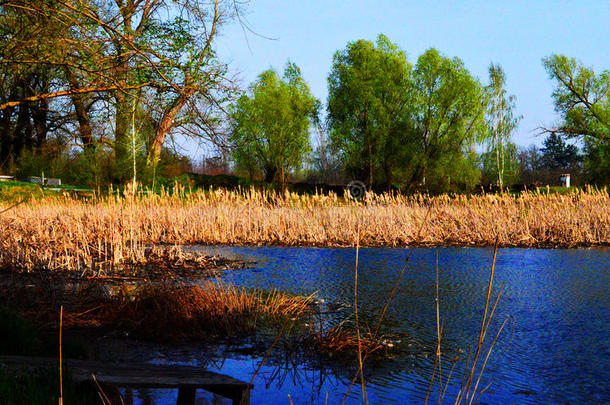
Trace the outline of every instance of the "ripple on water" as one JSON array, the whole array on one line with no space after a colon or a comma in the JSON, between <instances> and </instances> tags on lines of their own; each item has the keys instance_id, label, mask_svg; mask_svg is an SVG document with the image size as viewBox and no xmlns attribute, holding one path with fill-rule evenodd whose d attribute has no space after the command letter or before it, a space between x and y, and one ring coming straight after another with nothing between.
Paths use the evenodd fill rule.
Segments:
<instances>
[{"instance_id":1,"label":"ripple on water","mask_svg":"<svg viewBox=\"0 0 610 405\"><path fill-rule=\"evenodd\" d=\"M541 249L500 249L496 266L494 294L504 282L503 294L490 327L490 338L508 316L511 320L490 357L480 386L491 384L482 397L484 403L564 404L571 403L610 403L610 304L607 296L610 289L610 249L545 250ZM384 364L368 365L366 371L368 397L371 403L421 403L427 392L432 370L436 335L435 312L435 266L438 252L440 308L443 322L443 347L446 371L449 365L449 359L458 355L465 358L478 337L484 305L484 293L488 282L493 250L488 248L422 248L415 251L388 311L384 331L409 334L409 342L432 356L414 355L411 350ZM261 288L273 288L297 294L317 293L327 304L349 306L353 301L355 249L259 247L218 247L216 251L253 258L258 262L254 268L227 272L225 277L239 285ZM264 366L252 397L253 404L280 398L300 398L299 403L324 403L328 391L330 404L341 400L353 375L353 369L339 365L333 367L296 363L291 365L293 376L312 374L313 378L286 378L283 384L269 383L268 379L278 371L272 366ZM366 248L359 250L359 310L363 320L374 323L405 263L409 249ZM257 365L256 357L245 360L234 359L230 356L216 369L239 378L249 379ZM459 380L455 370L446 398L454 396ZM360 388L356 385L347 403L360 403Z\"/></svg>"}]
</instances>

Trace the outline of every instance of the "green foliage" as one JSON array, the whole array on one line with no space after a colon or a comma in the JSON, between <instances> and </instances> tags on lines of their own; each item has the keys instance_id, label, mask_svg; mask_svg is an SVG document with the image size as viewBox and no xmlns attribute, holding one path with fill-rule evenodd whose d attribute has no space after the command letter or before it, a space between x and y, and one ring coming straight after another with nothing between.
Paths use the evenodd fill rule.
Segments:
<instances>
[{"instance_id":1,"label":"green foliage","mask_svg":"<svg viewBox=\"0 0 610 405\"><path fill-rule=\"evenodd\" d=\"M557 86L552 95L556 111L562 116L563 122L554 130L567 136L587 136L606 141L610 140L610 71L606 70L600 74L596 75L592 68L585 67L574 59L561 55L552 55L543 59L543 64L552 80L556 81Z\"/></svg>"},{"instance_id":2,"label":"green foliage","mask_svg":"<svg viewBox=\"0 0 610 405\"><path fill-rule=\"evenodd\" d=\"M499 172L498 160L499 152L495 147L482 154L480 158L482 170L482 182L486 184L497 184L502 187L509 186L516 183L519 179L521 166L518 155L518 149L516 144L511 141L502 146L502 171Z\"/></svg>"},{"instance_id":3,"label":"green foliage","mask_svg":"<svg viewBox=\"0 0 610 405\"><path fill-rule=\"evenodd\" d=\"M484 174L490 184L494 182L502 189L507 185L517 180L516 146L510 143L510 139L521 118L514 115L515 103L515 96L508 96L504 87L506 82L505 74L501 67L492 63L489 68L489 75L490 83L487 87L489 102L486 115L486 122L489 133L487 147L487 152L483 157ZM495 163L495 169L490 168L491 163ZM489 177L493 173L496 181Z\"/></svg>"},{"instance_id":4,"label":"green foliage","mask_svg":"<svg viewBox=\"0 0 610 405\"><path fill-rule=\"evenodd\" d=\"M383 35L379 35L375 44L369 41L361 40L349 43L345 50L339 51L334 55L333 66L328 78L329 93L328 102L328 122L331 129L330 139L334 149L340 152L344 163L351 174L367 180L371 186L377 180L390 186L397 169L401 167L404 161L406 149L400 146L408 132L407 124L410 90L411 66L408 62L405 52Z\"/></svg>"},{"instance_id":5,"label":"green foliage","mask_svg":"<svg viewBox=\"0 0 610 405\"><path fill-rule=\"evenodd\" d=\"M552 55L543 59L543 64L552 80L556 80L556 87L553 93L553 97L556 111L561 115L562 121L559 126L548 131L560 134L566 137L574 137L582 139L585 145L584 151L585 171L590 182L607 185L610 181L610 108L610 71L606 70L597 75L592 68L586 67L574 59L561 55Z\"/></svg>"},{"instance_id":6,"label":"green foliage","mask_svg":"<svg viewBox=\"0 0 610 405\"><path fill-rule=\"evenodd\" d=\"M17 161L15 172L16 178L24 178L32 176L40 176L60 178L64 184L69 184L97 189L106 187L111 184L116 177L116 167L111 150L93 146L80 151L72 150L43 148L31 151L24 150ZM192 166L189 158L181 155L169 149L163 148L160 155L160 160L154 169L147 166L145 152L141 150L136 154L137 183L148 185L153 183L155 177L161 177L172 178L192 171ZM131 166L126 170L131 177L133 170Z\"/></svg>"},{"instance_id":7,"label":"green foliage","mask_svg":"<svg viewBox=\"0 0 610 405\"><path fill-rule=\"evenodd\" d=\"M475 143L484 141L489 136L484 119L486 100L486 95L482 86L469 72L458 58L447 58L434 49L430 49L420 56L414 70L414 113L413 120L416 130L414 140L414 148L417 152L413 159L418 163L411 181L439 181L430 177L434 173L427 170L433 163L445 160L447 155L452 157L453 166L446 169L445 175L459 176L457 161L465 159L470 149Z\"/></svg>"},{"instance_id":8,"label":"green foliage","mask_svg":"<svg viewBox=\"0 0 610 405\"><path fill-rule=\"evenodd\" d=\"M610 142L599 140L592 138L585 138L584 154L585 152L584 168L585 174L591 183L599 185L605 185L610 183Z\"/></svg>"},{"instance_id":9,"label":"green foliage","mask_svg":"<svg viewBox=\"0 0 610 405\"><path fill-rule=\"evenodd\" d=\"M550 170L568 170L576 167L580 161L580 157L578 153L578 149L575 145L567 144L557 133L551 133L543 142L544 146L541 150L541 162L543 167Z\"/></svg>"},{"instance_id":10,"label":"green foliage","mask_svg":"<svg viewBox=\"0 0 610 405\"><path fill-rule=\"evenodd\" d=\"M15 173L18 178L23 178L31 176L40 176L60 178L63 183L95 188L106 186L112 182L115 168L113 164L111 151L93 147L79 152L44 148L32 151L24 150L18 160Z\"/></svg>"},{"instance_id":11,"label":"green foliage","mask_svg":"<svg viewBox=\"0 0 610 405\"><path fill-rule=\"evenodd\" d=\"M259 170L263 171L265 182L272 182L291 170L300 168L305 156L310 150L309 133L310 125L316 120L319 104L311 94L307 85L303 79L299 68L294 63L288 63L281 79L275 70L268 70L260 74L256 82L251 85L248 93L241 96L230 108L231 134L230 138L233 148L233 157L238 167L243 168L253 175Z\"/></svg>"},{"instance_id":12,"label":"green foliage","mask_svg":"<svg viewBox=\"0 0 610 405\"><path fill-rule=\"evenodd\" d=\"M345 165L355 174L368 179L369 185L378 182L390 186L411 187L422 182L429 188L450 189L474 186L478 180L474 159L470 159L470 150L475 143L483 141L489 136L484 119L486 96L484 89L457 58L447 58L432 48L421 55L413 69L408 62L405 53L381 34L375 44L362 40L348 44L345 50L336 53L329 79L329 99L328 104L330 136L333 145L341 154Z\"/></svg>"}]
</instances>

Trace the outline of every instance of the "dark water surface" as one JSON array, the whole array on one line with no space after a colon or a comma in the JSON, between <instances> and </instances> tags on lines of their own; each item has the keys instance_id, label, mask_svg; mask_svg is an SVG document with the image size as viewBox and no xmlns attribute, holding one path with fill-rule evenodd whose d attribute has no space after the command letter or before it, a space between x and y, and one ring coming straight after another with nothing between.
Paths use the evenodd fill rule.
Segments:
<instances>
[{"instance_id":1,"label":"dark water surface","mask_svg":"<svg viewBox=\"0 0 610 405\"><path fill-rule=\"evenodd\" d=\"M610 249L549 250L539 249L499 249L496 266L494 293L504 284L503 294L491 324L488 340L493 339L501 323L508 318L508 323L489 359L480 387L488 386L478 403L495 404L610 404ZM415 250L388 311L384 332L403 334L395 358L381 364L365 365L367 394L370 403L423 403L433 367L436 336L435 265L438 254L440 309L443 325L444 376L450 370L452 357L465 358L476 343L480 327L493 250L488 248L424 248ZM353 301L355 249L256 247L219 247L218 251L253 258L258 261L254 268L227 272L225 277L239 285L303 294L316 293L330 309L340 304L350 306ZM349 366L337 363L322 364L304 360L289 359L284 362L272 359L263 367L253 383L252 404L287 403L289 394L294 404L322 403L341 403L354 372ZM359 251L359 309L363 319L373 326L409 254L409 249L365 248ZM249 382L261 357L225 351L222 362L206 365L210 368ZM453 403L460 376L455 372L443 403ZM360 403L360 387L355 386L346 403ZM225 403L204 394L200 399L200 403ZM190 363L206 363L196 358L209 355L192 353ZM168 393L156 393L157 398L167 396L168 403L173 397ZM435 388L430 403L436 403L438 392ZM352 308L347 308L342 316L347 316ZM182 353L178 358L188 358L189 354Z\"/></svg>"}]
</instances>

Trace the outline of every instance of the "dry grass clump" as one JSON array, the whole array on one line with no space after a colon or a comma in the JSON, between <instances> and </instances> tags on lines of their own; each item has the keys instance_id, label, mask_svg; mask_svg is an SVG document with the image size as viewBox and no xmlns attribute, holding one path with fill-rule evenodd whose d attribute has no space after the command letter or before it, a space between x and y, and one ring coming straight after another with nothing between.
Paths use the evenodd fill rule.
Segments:
<instances>
[{"instance_id":1,"label":"dry grass clump","mask_svg":"<svg viewBox=\"0 0 610 405\"><path fill-rule=\"evenodd\" d=\"M239 191L218 190L188 193L178 189L172 194L154 195L150 194L137 197L97 196L88 202L67 196L42 198L22 204L0 215L0 267L27 271L36 269L105 271L128 264L141 264L147 261L146 246L160 244L221 244L337 246L353 246L360 225L359 243L364 246L455 245L491 246L497 237L500 246L542 247L557 246L564 247L610 245L610 199L607 189L580 191L565 195L530 192L517 195L429 196L420 195L406 196L395 194L369 195L361 202L342 199L333 194L304 196L291 193L283 194L251 189ZM0 211L9 207L10 202L1 202ZM425 225L421 232L416 232L423 221Z\"/></svg>"},{"instance_id":2,"label":"dry grass clump","mask_svg":"<svg viewBox=\"0 0 610 405\"><path fill-rule=\"evenodd\" d=\"M207 281L198 285L167 286L161 285L147 285L121 297L117 301L108 303L97 316L101 324L122 330L126 330L137 336L161 340L171 340L204 337L223 337L256 330L257 324L281 321L288 318L299 316L311 311L310 299L306 297L292 296L273 291L268 293L247 291L242 288L216 281Z\"/></svg>"},{"instance_id":3,"label":"dry grass clump","mask_svg":"<svg viewBox=\"0 0 610 405\"><path fill-rule=\"evenodd\" d=\"M321 354L336 358L354 358L355 354L360 350L361 355L367 357L374 357L374 354L379 353L391 347L387 342L386 337L376 337L369 333L361 334L359 340L355 331L348 329L341 324L332 327L326 330L309 330L305 337L306 347L310 347L316 354Z\"/></svg>"},{"instance_id":4,"label":"dry grass clump","mask_svg":"<svg viewBox=\"0 0 610 405\"><path fill-rule=\"evenodd\" d=\"M130 335L150 340L165 341L177 341L190 339L228 337L243 333L256 331L259 326L273 326L296 317L300 317L313 311L311 297L294 296L277 292L251 291L218 281L207 280L198 284L148 283L136 285L124 285L118 294L101 294L92 290L100 285L82 286L80 292L68 295L58 300L58 292L38 293L32 298L30 290L24 289L22 294L11 292L13 298L6 304L24 310L26 315L40 325L51 327L56 326L57 307L60 303L64 306L63 317L64 328L101 328L126 332Z\"/></svg>"},{"instance_id":5,"label":"dry grass clump","mask_svg":"<svg viewBox=\"0 0 610 405\"><path fill-rule=\"evenodd\" d=\"M253 331L259 323L274 322L301 315L311 311L310 299L306 297L291 296L274 291L269 293L247 291L242 288L216 281L207 281L199 285L168 286L158 285L148 285L122 297L116 302L106 306L98 316L103 324L127 331L137 336L162 340L171 340L212 336L223 337Z\"/></svg>"}]
</instances>

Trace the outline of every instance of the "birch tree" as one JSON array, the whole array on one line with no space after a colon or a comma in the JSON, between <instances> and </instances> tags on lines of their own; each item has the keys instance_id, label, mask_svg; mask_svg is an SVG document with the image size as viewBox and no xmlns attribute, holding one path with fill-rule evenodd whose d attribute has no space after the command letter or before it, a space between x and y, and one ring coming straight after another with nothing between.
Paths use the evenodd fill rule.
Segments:
<instances>
[{"instance_id":1,"label":"birch tree","mask_svg":"<svg viewBox=\"0 0 610 405\"><path fill-rule=\"evenodd\" d=\"M512 134L517 127L521 117L515 115L515 96L507 94L505 87L506 83L506 78L503 70L500 65L492 63L489 67L489 78L490 82L487 89L489 99L486 117L487 126L490 133L488 144L488 153L495 155L495 162L498 187L503 190L505 184L506 170L506 160L507 146L510 142Z\"/></svg>"}]
</instances>

